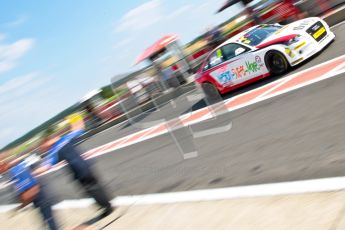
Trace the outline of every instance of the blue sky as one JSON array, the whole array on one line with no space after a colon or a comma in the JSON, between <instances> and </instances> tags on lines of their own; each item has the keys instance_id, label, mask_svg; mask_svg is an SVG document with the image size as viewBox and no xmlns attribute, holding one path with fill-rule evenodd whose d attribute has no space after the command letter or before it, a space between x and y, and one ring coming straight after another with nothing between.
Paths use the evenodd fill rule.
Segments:
<instances>
[{"instance_id":1,"label":"blue sky","mask_svg":"<svg viewBox=\"0 0 345 230\"><path fill-rule=\"evenodd\" d=\"M175 33L179 35L182 43L188 42L206 30L206 28L222 22L233 15L241 6L235 6L218 15L213 13L223 4L224 0L153 0L149 1L139 0L124 1L116 0L91 1L73 0L58 0L52 1L30 0L1 1L0 16L0 104L1 108L0 119L0 147L19 137L79 100L86 93L109 83L112 76L134 70L133 63L135 59L144 49L162 36L169 33Z\"/></svg>"}]
</instances>

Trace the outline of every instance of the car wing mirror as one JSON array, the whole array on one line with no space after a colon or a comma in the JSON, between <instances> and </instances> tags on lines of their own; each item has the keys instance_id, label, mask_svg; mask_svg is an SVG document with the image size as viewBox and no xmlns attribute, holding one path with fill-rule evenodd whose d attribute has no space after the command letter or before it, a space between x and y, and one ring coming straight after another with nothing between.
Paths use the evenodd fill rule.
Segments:
<instances>
[{"instance_id":1,"label":"car wing mirror","mask_svg":"<svg viewBox=\"0 0 345 230\"><path fill-rule=\"evenodd\" d=\"M236 56L241 54L245 52L247 50L241 47L240 47L235 50L235 54Z\"/></svg>"}]
</instances>

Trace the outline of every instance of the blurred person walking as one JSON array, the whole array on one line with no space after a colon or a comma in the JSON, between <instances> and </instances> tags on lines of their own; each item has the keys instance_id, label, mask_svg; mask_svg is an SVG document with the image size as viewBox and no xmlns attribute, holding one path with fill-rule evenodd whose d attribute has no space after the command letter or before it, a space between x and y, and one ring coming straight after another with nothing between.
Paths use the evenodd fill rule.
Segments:
<instances>
[{"instance_id":1,"label":"blurred person walking","mask_svg":"<svg viewBox=\"0 0 345 230\"><path fill-rule=\"evenodd\" d=\"M99 182L91 168L90 164L82 158L81 153L77 145L78 138L84 133L84 124L81 118L75 115L74 117L69 119L70 125L71 127L70 132L64 135L54 134L55 129L51 128L46 131L45 136L42 142L41 147L42 151L46 152L47 150L48 153L40 167L39 167L33 172L36 174L40 174L48 170L56 164L62 161L66 161L68 168L72 172L74 180L78 182L83 187L87 194L91 196L103 210L100 216L102 218L107 216L113 212L113 208L111 205L109 197Z\"/></svg>"},{"instance_id":2,"label":"blurred person walking","mask_svg":"<svg viewBox=\"0 0 345 230\"><path fill-rule=\"evenodd\" d=\"M10 161L3 160L0 164L0 173L4 174L5 172L10 178L13 183L13 187L21 203L19 207L15 210L19 210L24 207L33 202L34 207L38 208L40 212L42 218L45 224L51 230L57 230L58 228L53 214L52 207L52 202L44 184L36 178L32 174L29 164L22 158L17 158L16 160Z\"/></svg>"}]
</instances>

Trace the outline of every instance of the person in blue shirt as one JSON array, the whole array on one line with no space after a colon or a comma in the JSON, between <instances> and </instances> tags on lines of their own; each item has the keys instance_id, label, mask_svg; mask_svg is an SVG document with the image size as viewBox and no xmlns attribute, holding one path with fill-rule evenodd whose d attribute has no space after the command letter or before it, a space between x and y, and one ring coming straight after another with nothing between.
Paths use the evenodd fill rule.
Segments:
<instances>
[{"instance_id":1,"label":"person in blue shirt","mask_svg":"<svg viewBox=\"0 0 345 230\"><path fill-rule=\"evenodd\" d=\"M78 138L84 133L83 129L77 128L73 128L71 132L61 136L57 134L53 134L52 129L48 129L46 133L45 137L41 145L41 149L45 152L46 150L48 153L44 160L42 165L34 171L35 174L39 174L44 172L48 170L53 166L61 161L65 161L69 170L70 170L73 175L74 180L80 183L80 184L85 190L88 195L90 195L103 210L102 214L100 216L102 218L111 214L113 210L109 197L103 188L94 174L88 162L82 158L81 153L77 145Z\"/></svg>"},{"instance_id":2,"label":"person in blue shirt","mask_svg":"<svg viewBox=\"0 0 345 230\"><path fill-rule=\"evenodd\" d=\"M17 158L16 160L8 162L2 161L0 164L0 173L7 173L10 178L13 188L22 204L16 209L20 209L32 202L36 208L39 208L42 217L44 222L50 230L56 230L58 229L53 213L51 200L47 194L45 186L38 179L34 177L28 164L21 158Z\"/></svg>"}]
</instances>

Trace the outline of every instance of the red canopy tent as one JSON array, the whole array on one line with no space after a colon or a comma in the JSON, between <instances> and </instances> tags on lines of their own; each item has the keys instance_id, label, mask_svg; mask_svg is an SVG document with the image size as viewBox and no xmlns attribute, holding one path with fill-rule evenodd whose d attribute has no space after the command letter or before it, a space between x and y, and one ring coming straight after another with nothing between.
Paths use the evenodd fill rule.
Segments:
<instances>
[{"instance_id":1,"label":"red canopy tent","mask_svg":"<svg viewBox=\"0 0 345 230\"><path fill-rule=\"evenodd\" d=\"M141 62L146 59L151 58L149 57L153 56L161 51L166 48L166 46L175 41L178 40L178 36L173 34L171 34L163 37L156 42L145 50L142 54L139 55L135 62L135 65Z\"/></svg>"}]
</instances>

